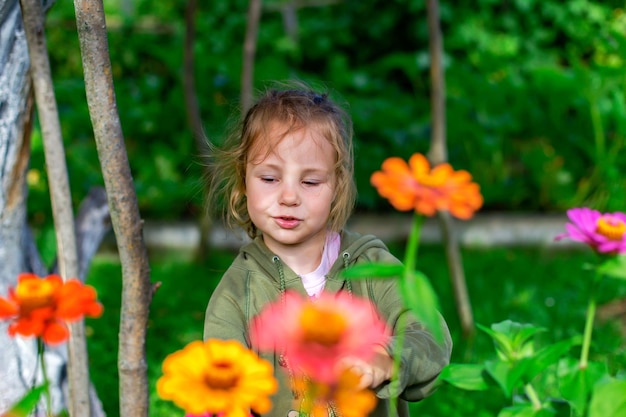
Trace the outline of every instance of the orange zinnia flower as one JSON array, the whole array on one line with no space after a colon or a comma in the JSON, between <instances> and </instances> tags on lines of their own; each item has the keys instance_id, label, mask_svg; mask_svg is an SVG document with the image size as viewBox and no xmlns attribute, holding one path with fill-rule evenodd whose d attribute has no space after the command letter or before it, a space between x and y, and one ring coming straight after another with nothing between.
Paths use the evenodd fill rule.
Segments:
<instances>
[{"instance_id":1,"label":"orange zinnia flower","mask_svg":"<svg viewBox=\"0 0 626 417\"><path fill-rule=\"evenodd\" d=\"M56 344L67 340L69 334L66 322L76 321L84 316L93 317L99 317L103 310L102 305L96 300L97 296L95 289L75 279L71 279L64 282L59 275L52 275L42 278L30 273L19 274L16 289L10 289L8 298L0 297L0 319L9 319L14 321L7 327L10 335L34 336L41 337L45 343Z\"/></svg>"},{"instance_id":2,"label":"orange zinnia flower","mask_svg":"<svg viewBox=\"0 0 626 417\"><path fill-rule=\"evenodd\" d=\"M327 417L329 407L335 411L338 415L345 417L365 417L375 408L377 401L376 395L370 389L361 389L358 387L361 377L349 369L344 369L334 384L328 384L317 381L310 380L305 377L300 377L296 378L293 384L296 391L305 393L305 397L301 405L296 404L296 407L300 406L300 410L306 414L315 417Z\"/></svg>"},{"instance_id":3,"label":"orange zinnia flower","mask_svg":"<svg viewBox=\"0 0 626 417\"><path fill-rule=\"evenodd\" d=\"M382 170L374 172L371 178L371 183L382 197L387 198L394 208L401 211L415 210L415 212L428 216L432 216L439 210L449 211L452 215L460 219L469 219L483 205L483 199L478 184L472 182L472 176L465 170L454 171L450 164L446 163L438 165L431 169L430 164L424 155L417 153L410 158L408 163L398 157L392 157L385 160L382 165Z\"/></svg>"}]
</instances>

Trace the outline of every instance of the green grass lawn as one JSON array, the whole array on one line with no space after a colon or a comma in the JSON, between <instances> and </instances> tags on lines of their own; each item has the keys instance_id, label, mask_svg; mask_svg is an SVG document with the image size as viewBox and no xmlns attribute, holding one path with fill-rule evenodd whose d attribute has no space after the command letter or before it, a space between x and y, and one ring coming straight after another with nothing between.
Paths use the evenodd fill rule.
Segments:
<instances>
[{"instance_id":1,"label":"green grass lawn","mask_svg":"<svg viewBox=\"0 0 626 417\"><path fill-rule=\"evenodd\" d=\"M543 326L549 330L539 336L538 343L551 343L583 332L590 271L583 271L582 264L595 261L589 251L558 251L502 248L504 249L463 249L464 266L475 322L486 325L508 319ZM157 398L154 386L161 373L161 363L168 354L182 348L190 341L202 338L204 310L214 286L235 255L230 252L216 251L205 264L196 264L173 254L151 255L151 281L162 283L152 302L147 341L147 358L150 387L150 417L182 417L184 413L171 404ZM116 258L99 256L94 259L87 282L96 287L106 312L100 319L87 319L91 375L108 417L119 417L117 359L121 283L121 268ZM477 362L493 356L494 351L489 338L479 332L472 342L463 339L456 310L443 249L437 246L421 248L417 267L428 276L440 297L441 309L448 322L454 341L453 362ZM495 416L506 400L497 392L471 393L443 385L434 395L413 406L413 415L438 417L463 416ZM625 337L619 333L619 326L613 322L596 325L590 359L607 361L611 369L626 371ZM600 289L599 304L626 295L626 282L606 279ZM401 258L402 245L390 247Z\"/></svg>"}]
</instances>

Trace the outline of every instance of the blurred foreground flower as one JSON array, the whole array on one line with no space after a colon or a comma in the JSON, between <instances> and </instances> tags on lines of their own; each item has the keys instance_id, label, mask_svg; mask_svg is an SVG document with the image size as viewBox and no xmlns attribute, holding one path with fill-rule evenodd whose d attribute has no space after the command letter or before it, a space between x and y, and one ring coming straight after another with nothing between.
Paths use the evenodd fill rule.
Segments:
<instances>
[{"instance_id":1,"label":"blurred foreground flower","mask_svg":"<svg viewBox=\"0 0 626 417\"><path fill-rule=\"evenodd\" d=\"M410 158L408 163L398 157L392 157L385 160L382 165L382 170L374 172L371 177L371 183L382 197L387 198L392 206L400 211L406 211L413 210L418 213L428 216L432 216L439 210L449 211L455 217L465 220L471 218L474 214L483 204L483 199L478 184L472 182L472 176L465 170L454 171L450 164L446 163L435 166L431 171L430 164L424 155L417 153Z\"/></svg>"},{"instance_id":2,"label":"blurred foreground flower","mask_svg":"<svg viewBox=\"0 0 626 417\"><path fill-rule=\"evenodd\" d=\"M75 279L71 279L64 282L59 275L50 275L44 278L29 273L19 274L16 289L10 289L8 298L0 297L0 319L14 320L9 324L8 331L10 335L34 336L41 337L44 342L50 344L56 344L64 341L68 338L69 334L66 322L76 321L84 316L93 317L99 317L103 310L102 306L97 300L97 295L95 289Z\"/></svg>"},{"instance_id":3,"label":"blurred foreground flower","mask_svg":"<svg viewBox=\"0 0 626 417\"><path fill-rule=\"evenodd\" d=\"M344 417L365 417L373 410L377 402L377 397L371 390L358 388L360 380L360 376L348 369L344 369L334 384L328 384L312 381L307 378L300 377L295 379L294 384L294 389L299 392L306 392L302 406L302 410L308 415L315 417L328 417L328 408L331 407L336 415Z\"/></svg>"},{"instance_id":4,"label":"blurred foreground flower","mask_svg":"<svg viewBox=\"0 0 626 417\"><path fill-rule=\"evenodd\" d=\"M313 300L293 292L286 292L284 299L268 305L251 323L251 343L260 350L277 350L285 354L296 375L303 373L308 377L321 383L332 384L338 379L337 370L340 359L347 357L353 357L367 361L372 356L374 344L385 344L390 334L385 322L373 314L376 310L370 301L344 292L333 294L323 291L318 298Z\"/></svg>"},{"instance_id":5,"label":"blurred foreground flower","mask_svg":"<svg viewBox=\"0 0 626 417\"><path fill-rule=\"evenodd\" d=\"M223 417L226 415L222 412L216 414L214 413L205 412L207 413L197 414L186 414L185 417ZM247 417L254 417L254 415L250 413Z\"/></svg>"},{"instance_id":6,"label":"blurred foreground flower","mask_svg":"<svg viewBox=\"0 0 626 417\"><path fill-rule=\"evenodd\" d=\"M268 397L277 391L278 385L273 375L273 369L270 363L260 358L253 352L234 340L209 339L205 342L195 341L188 344L185 348L169 355L162 364L163 375L157 382L157 394L163 399L172 401L187 413L196 416L221 413L224 417L249 417L250 409L260 414L268 413L273 405Z\"/></svg>"},{"instance_id":7,"label":"blurred foreground flower","mask_svg":"<svg viewBox=\"0 0 626 417\"><path fill-rule=\"evenodd\" d=\"M585 243L598 252L602 253L619 254L626 253L626 214L619 212L602 214L598 211L587 208L574 208L567 211L567 215L571 222L566 224L567 233L556 236L556 240L566 238Z\"/></svg>"}]
</instances>

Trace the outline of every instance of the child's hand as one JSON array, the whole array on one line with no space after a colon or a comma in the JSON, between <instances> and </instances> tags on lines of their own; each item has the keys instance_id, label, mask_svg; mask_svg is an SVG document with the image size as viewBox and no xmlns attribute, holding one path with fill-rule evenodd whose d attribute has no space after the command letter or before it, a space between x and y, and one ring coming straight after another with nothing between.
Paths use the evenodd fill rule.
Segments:
<instances>
[{"instance_id":1,"label":"child's hand","mask_svg":"<svg viewBox=\"0 0 626 417\"><path fill-rule=\"evenodd\" d=\"M376 345L375 352L368 363L360 359L349 357L342 360L341 365L344 369L349 369L362 376L358 389L372 388L376 388L384 382L391 378L393 363L393 359L382 346Z\"/></svg>"}]
</instances>

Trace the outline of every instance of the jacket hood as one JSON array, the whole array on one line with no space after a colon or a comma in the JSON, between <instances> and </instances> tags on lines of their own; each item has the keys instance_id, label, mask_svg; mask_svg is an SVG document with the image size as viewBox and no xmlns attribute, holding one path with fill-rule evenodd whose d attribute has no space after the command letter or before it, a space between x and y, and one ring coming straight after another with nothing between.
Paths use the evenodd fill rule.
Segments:
<instances>
[{"instance_id":1,"label":"jacket hood","mask_svg":"<svg viewBox=\"0 0 626 417\"><path fill-rule=\"evenodd\" d=\"M362 235L358 233L342 230L340 233L341 239L340 254L328 273L328 277L333 277L342 269L347 267L364 252L372 248L378 248L387 250L386 245L378 238L373 235ZM278 282L276 262L281 260L265 245L261 236L257 236L254 240L243 246L240 250L240 255L247 260L253 259L267 276L273 277ZM294 279L298 277L288 266L283 264L284 268L285 279Z\"/></svg>"}]
</instances>

